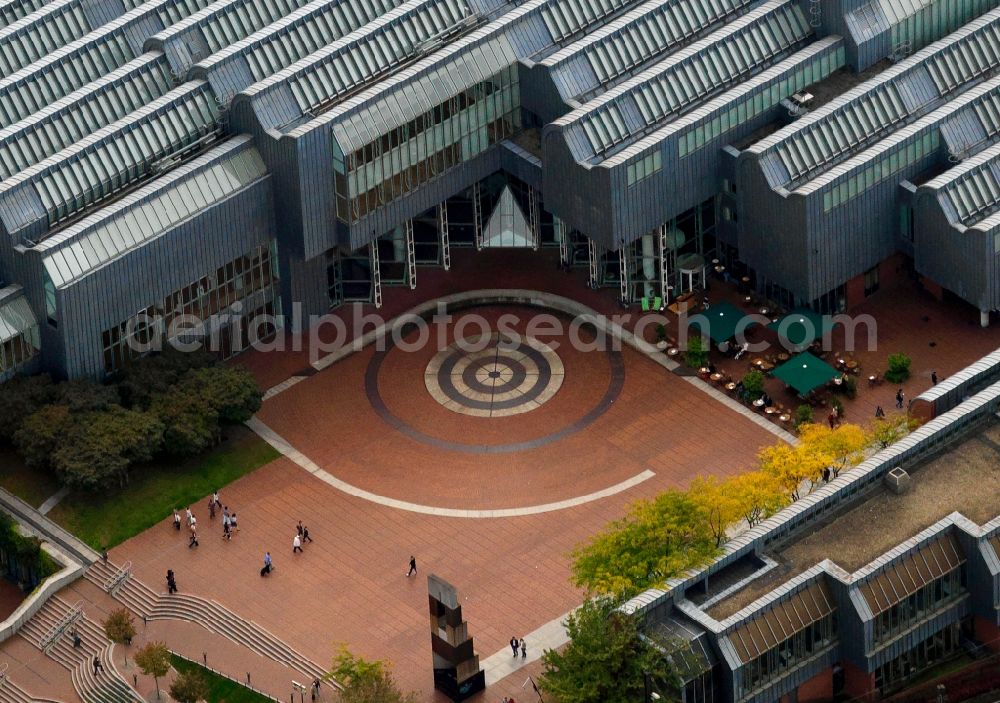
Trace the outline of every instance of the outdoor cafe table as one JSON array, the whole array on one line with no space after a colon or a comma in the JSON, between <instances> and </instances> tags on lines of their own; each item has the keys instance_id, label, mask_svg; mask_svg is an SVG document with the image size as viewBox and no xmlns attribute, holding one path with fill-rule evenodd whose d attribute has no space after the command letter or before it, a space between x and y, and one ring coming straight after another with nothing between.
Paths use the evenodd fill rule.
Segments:
<instances>
[{"instance_id":1,"label":"outdoor cafe table","mask_svg":"<svg viewBox=\"0 0 1000 703\"><path fill-rule=\"evenodd\" d=\"M754 407L759 409L760 408L764 406L764 400L761 398L759 398L753 401L753 403Z\"/></svg>"},{"instance_id":2,"label":"outdoor cafe table","mask_svg":"<svg viewBox=\"0 0 1000 703\"><path fill-rule=\"evenodd\" d=\"M716 382L720 381L723 377L724 376L720 373L716 372L711 374L710 379L715 382Z\"/></svg>"}]
</instances>

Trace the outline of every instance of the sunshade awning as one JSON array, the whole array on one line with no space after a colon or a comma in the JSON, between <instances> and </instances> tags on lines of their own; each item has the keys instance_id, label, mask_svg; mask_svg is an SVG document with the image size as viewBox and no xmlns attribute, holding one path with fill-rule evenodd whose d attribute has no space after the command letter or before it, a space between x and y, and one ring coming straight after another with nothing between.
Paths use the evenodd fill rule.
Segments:
<instances>
[{"instance_id":1,"label":"sunshade awning","mask_svg":"<svg viewBox=\"0 0 1000 703\"><path fill-rule=\"evenodd\" d=\"M705 312L689 317L689 325L697 331L707 333L712 340L719 343L729 340L738 332L742 332L757 323L748 318L747 314L727 302L721 302L710 306Z\"/></svg>"},{"instance_id":2,"label":"sunshade awning","mask_svg":"<svg viewBox=\"0 0 1000 703\"><path fill-rule=\"evenodd\" d=\"M778 367L772 372L774 377L778 378L801 394L805 394L817 387L821 386L840 375L838 371L808 352L804 352Z\"/></svg>"}]
</instances>

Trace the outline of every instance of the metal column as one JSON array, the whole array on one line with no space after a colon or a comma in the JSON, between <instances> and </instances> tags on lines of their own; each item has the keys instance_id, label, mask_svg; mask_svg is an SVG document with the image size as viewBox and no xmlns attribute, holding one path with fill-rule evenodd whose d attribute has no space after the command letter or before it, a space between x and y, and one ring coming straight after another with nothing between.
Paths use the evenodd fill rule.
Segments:
<instances>
[{"instance_id":1,"label":"metal column","mask_svg":"<svg viewBox=\"0 0 1000 703\"><path fill-rule=\"evenodd\" d=\"M382 302L382 295L380 269L377 242L371 242L370 247L371 273L373 296L375 307L380 309Z\"/></svg>"},{"instance_id":2,"label":"metal column","mask_svg":"<svg viewBox=\"0 0 1000 703\"><path fill-rule=\"evenodd\" d=\"M560 261L562 264L567 266L570 264L569 257L569 246L567 232L560 218L553 216L553 224L554 236L559 245Z\"/></svg>"},{"instance_id":3,"label":"metal column","mask_svg":"<svg viewBox=\"0 0 1000 703\"><path fill-rule=\"evenodd\" d=\"M667 225L665 224L660 226L658 239L659 245L660 271L660 278L661 294L665 306L670 304L670 297L669 293L670 289L668 263L666 241Z\"/></svg>"},{"instance_id":4,"label":"metal column","mask_svg":"<svg viewBox=\"0 0 1000 703\"><path fill-rule=\"evenodd\" d=\"M480 185L478 182L472 187L473 193L472 199L473 203L473 213L475 240L475 245L478 252L483 249L483 228L481 206L481 194Z\"/></svg>"},{"instance_id":5,"label":"metal column","mask_svg":"<svg viewBox=\"0 0 1000 703\"><path fill-rule=\"evenodd\" d=\"M627 305L631 302L629 293L630 289L628 277L628 257L627 246L623 246L619 251L620 285L620 297L622 302Z\"/></svg>"},{"instance_id":6,"label":"metal column","mask_svg":"<svg viewBox=\"0 0 1000 703\"><path fill-rule=\"evenodd\" d=\"M533 250L538 250L541 238L540 227L539 199L536 189L529 187L528 191L529 205L529 213L530 221L529 225L532 235L532 246Z\"/></svg>"},{"instance_id":7,"label":"metal column","mask_svg":"<svg viewBox=\"0 0 1000 703\"><path fill-rule=\"evenodd\" d=\"M450 270L450 244L448 228L448 218L447 205L446 201L442 201L438 207L438 227L440 239L441 261L444 271Z\"/></svg>"},{"instance_id":8,"label":"metal column","mask_svg":"<svg viewBox=\"0 0 1000 703\"><path fill-rule=\"evenodd\" d=\"M407 276L408 285L411 290L416 288L416 268L414 238L413 225L412 219L407 219L404 224L404 228L406 248Z\"/></svg>"},{"instance_id":9,"label":"metal column","mask_svg":"<svg viewBox=\"0 0 1000 703\"><path fill-rule=\"evenodd\" d=\"M588 238L588 255L589 265L590 287L594 289L598 288L598 256L596 244L592 239Z\"/></svg>"}]
</instances>

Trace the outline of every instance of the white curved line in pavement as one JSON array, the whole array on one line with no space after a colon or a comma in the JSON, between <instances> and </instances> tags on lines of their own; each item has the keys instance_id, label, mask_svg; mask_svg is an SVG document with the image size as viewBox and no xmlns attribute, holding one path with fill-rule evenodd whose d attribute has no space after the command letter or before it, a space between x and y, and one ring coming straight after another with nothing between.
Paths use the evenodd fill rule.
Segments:
<instances>
[{"instance_id":1,"label":"white curved line in pavement","mask_svg":"<svg viewBox=\"0 0 1000 703\"><path fill-rule=\"evenodd\" d=\"M552 503L516 508L470 510L429 506L400 500L379 495L354 486L332 475L296 449L277 433L255 417L245 424L283 455L322 481L347 494L384 506L406 511L442 517L468 518L475 519L518 517L553 512L578 506L623 492L656 475L648 469L624 481L596 492Z\"/></svg>"}]
</instances>

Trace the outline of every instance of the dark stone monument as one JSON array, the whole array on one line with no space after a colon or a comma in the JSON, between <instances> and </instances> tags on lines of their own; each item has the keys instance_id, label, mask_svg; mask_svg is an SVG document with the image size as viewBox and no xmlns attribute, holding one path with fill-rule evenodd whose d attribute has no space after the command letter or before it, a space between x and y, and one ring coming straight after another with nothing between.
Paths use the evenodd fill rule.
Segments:
<instances>
[{"instance_id":1,"label":"dark stone monument","mask_svg":"<svg viewBox=\"0 0 1000 703\"><path fill-rule=\"evenodd\" d=\"M485 672L480 668L478 656L474 650L472 637L468 633L467 623L462 619L461 607L458 603L456 588L432 573L428 578L430 624L435 688L456 702L463 701L485 689Z\"/></svg>"}]
</instances>

